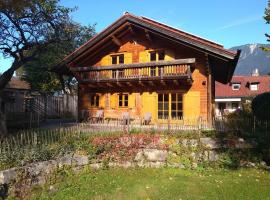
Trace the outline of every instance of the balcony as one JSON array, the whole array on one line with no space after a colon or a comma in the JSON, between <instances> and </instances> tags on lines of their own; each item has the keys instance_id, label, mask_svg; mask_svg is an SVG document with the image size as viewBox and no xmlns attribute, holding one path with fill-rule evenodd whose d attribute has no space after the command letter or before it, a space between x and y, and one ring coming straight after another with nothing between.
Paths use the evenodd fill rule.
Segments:
<instances>
[{"instance_id":1,"label":"balcony","mask_svg":"<svg viewBox=\"0 0 270 200\"><path fill-rule=\"evenodd\" d=\"M74 68L73 71L79 73L80 77L80 82L85 83L94 83L123 82L144 81L142 82L149 81L160 81L177 80L182 79L192 81L191 71L191 67L196 63L194 58L189 59L180 59L169 61L165 61L142 63L126 64L109 66L99 67L82 67Z\"/></svg>"}]
</instances>

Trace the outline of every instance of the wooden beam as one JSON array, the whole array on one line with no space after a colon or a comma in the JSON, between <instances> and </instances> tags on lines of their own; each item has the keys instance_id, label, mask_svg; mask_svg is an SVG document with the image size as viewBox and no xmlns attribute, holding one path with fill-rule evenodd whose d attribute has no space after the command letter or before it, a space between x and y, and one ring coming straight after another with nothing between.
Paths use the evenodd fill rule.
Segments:
<instances>
[{"instance_id":1,"label":"wooden beam","mask_svg":"<svg viewBox=\"0 0 270 200\"><path fill-rule=\"evenodd\" d=\"M112 40L117 46L121 46L122 44L120 40L114 35L112 36Z\"/></svg>"},{"instance_id":2,"label":"wooden beam","mask_svg":"<svg viewBox=\"0 0 270 200\"><path fill-rule=\"evenodd\" d=\"M110 83L106 83L106 84L108 87L112 87L114 86Z\"/></svg>"},{"instance_id":3,"label":"wooden beam","mask_svg":"<svg viewBox=\"0 0 270 200\"><path fill-rule=\"evenodd\" d=\"M166 81L162 80L160 83L162 84L160 85L166 86L167 85Z\"/></svg>"},{"instance_id":4,"label":"wooden beam","mask_svg":"<svg viewBox=\"0 0 270 200\"><path fill-rule=\"evenodd\" d=\"M152 86L156 86L156 85L153 81L149 81L149 85Z\"/></svg>"},{"instance_id":5,"label":"wooden beam","mask_svg":"<svg viewBox=\"0 0 270 200\"><path fill-rule=\"evenodd\" d=\"M214 115L214 100L213 91L215 90L214 87L214 81L212 76L212 72L209 63L209 55L207 54L205 54L207 67L208 71L207 80L207 105L208 109L207 116L208 120L207 120L210 126L214 125L212 119Z\"/></svg>"},{"instance_id":6,"label":"wooden beam","mask_svg":"<svg viewBox=\"0 0 270 200\"><path fill-rule=\"evenodd\" d=\"M116 82L116 85L120 87L124 86L121 84L123 83L118 82Z\"/></svg>"},{"instance_id":7,"label":"wooden beam","mask_svg":"<svg viewBox=\"0 0 270 200\"><path fill-rule=\"evenodd\" d=\"M135 33L135 32L131 25L131 23L128 28L129 31L134 37Z\"/></svg>"},{"instance_id":8,"label":"wooden beam","mask_svg":"<svg viewBox=\"0 0 270 200\"><path fill-rule=\"evenodd\" d=\"M132 83L130 82L126 82L127 86L131 87L132 85Z\"/></svg>"},{"instance_id":9,"label":"wooden beam","mask_svg":"<svg viewBox=\"0 0 270 200\"><path fill-rule=\"evenodd\" d=\"M138 82L139 86L144 87L145 87L144 83L141 81Z\"/></svg>"},{"instance_id":10,"label":"wooden beam","mask_svg":"<svg viewBox=\"0 0 270 200\"><path fill-rule=\"evenodd\" d=\"M111 33L107 36L105 37L101 37L101 34L98 34L94 39L93 38L91 43L95 43L94 45L92 44L87 43L81 47L72 54L68 56L68 58L64 61L68 66L70 62L74 62L75 61L77 63L79 59L80 59L86 55L86 56L90 54L88 53L92 51L94 52L98 50L96 49L99 49L99 47L104 45L104 44L108 43L108 41L112 36L117 34L122 30L126 28L126 26L130 24L131 23L124 23L116 30ZM98 38L102 38L103 39L98 39Z\"/></svg>"},{"instance_id":11,"label":"wooden beam","mask_svg":"<svg viewBox=\"0 0 270 200\"><path fill-rule=\"evenodd\" d=\"M85 58L82 59L82 61L78 62L76 66L85 65L85 62L87 65L87 62L90 63L88 62L96 58L97 57L102 56L104 55L104 51L105 47L111 51L112 50L116 47L118 48L120 46L114 43L116 42L113 42L113 40L109 40L109 41L97 49L93 50L90 54L86 54ZM117 35L117 38L121 38L121 37L129 32L128 30L129 29L125 30ZM122 45L122 41L119 40L121 39L117 39L121 42ZM114 44L116 45L113 45Z\"/></svg>"},{"instance_id":12,"label":"wooden beam","mask_svg":"<svg viewBox=\"0 0 270 200\"><path fill-rule=\"evenodd\" d=\"M146 29L144 30L147 40L151 42L152 42L152 37L150 35L149 31L147 31Z\"/></svg>"}]
</instances>

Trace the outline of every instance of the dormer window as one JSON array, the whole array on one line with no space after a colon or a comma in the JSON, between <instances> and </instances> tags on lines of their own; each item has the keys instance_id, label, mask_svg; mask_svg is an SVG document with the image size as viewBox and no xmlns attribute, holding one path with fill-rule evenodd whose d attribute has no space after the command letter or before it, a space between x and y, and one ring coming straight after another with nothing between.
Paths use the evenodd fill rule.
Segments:
<instances>
[{"instance_id":1,"label":"dormer window","mask_svg":"<svg viewBox=\"0 0 270 200\"><path fill-rule=\"evenodd\" d=\"M253 91L257 91L258 89L258 83L251 83L250 86L250 90Z\"/></svg>"},{"instance_id":2,"label":"dormer window","mask_svg":"<svg viewBox=\"0 0 270 200\"><path fill-rule=\"evenodd\" d=\"M117 55L113 55L111 56L111 60L113 65L116 64L123 64L124 62L124 54L119 54Z\"/></svg>"},{"instance_id":3,"label":"dormer window","mask_svg":"<svg viewBox=\"0 0 270 200\"><path fill-rule=\"evenodd\" d=\"M232 90L239 90L241 86L241 84L239 83L233 83L232 86Z\"/></svg>"}]
</instances>

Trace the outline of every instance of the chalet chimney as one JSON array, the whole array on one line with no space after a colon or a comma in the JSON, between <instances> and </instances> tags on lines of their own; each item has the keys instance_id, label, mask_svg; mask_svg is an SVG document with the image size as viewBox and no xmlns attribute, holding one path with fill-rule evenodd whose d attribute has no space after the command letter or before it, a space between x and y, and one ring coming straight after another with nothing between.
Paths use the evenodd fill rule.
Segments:
<instances>
[{"instance_id":1,"label":"chalet chimney","mask_svg":"<svg viewBox=\"0 0 270 200\"><path fill-rule=\"evenodd\" d=\"M252 72L252 74L250 75L255 76L259 76L259 72L258 68L255 68Z\"/></svg>"}]
</instances>

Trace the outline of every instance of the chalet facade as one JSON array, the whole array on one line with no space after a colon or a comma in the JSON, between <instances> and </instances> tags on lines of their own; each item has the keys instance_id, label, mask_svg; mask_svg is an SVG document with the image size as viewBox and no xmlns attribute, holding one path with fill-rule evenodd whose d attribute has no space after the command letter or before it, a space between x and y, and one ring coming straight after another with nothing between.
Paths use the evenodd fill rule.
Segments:
<instances>
[{"instance_id":1,"label":"chalet facade","mask_svg":"<svg viewBox=\"0 0 270 200\"><path fill-rule=\"evenodd\" d=\"M82 120L87 112L91 116L95 116L100 112L106 119L121 118L125 112L134 120L141 119L146 115L150 116L151 123L156 123L168 118L172 122L178 122L185 118L205 118L210 124L214 113L215 81L226 83L230 81L239 57L240 52L235 52L225 49L220 45L199 37L168 26L145 17L140 17L125 13L122 17L105 29L64 59L57 69L58 73L70 73L75 76L79 83L78 102L78 110Z\"/></svg>"}]
</instances>

